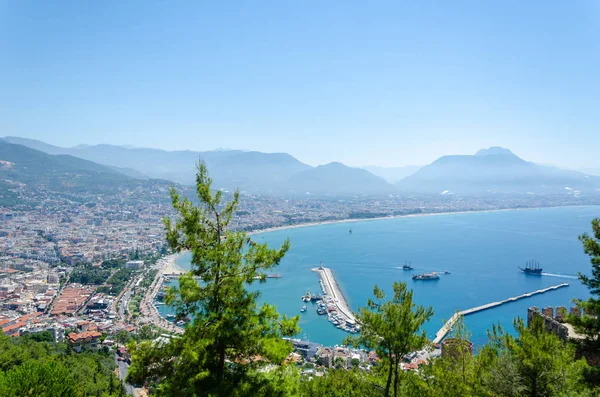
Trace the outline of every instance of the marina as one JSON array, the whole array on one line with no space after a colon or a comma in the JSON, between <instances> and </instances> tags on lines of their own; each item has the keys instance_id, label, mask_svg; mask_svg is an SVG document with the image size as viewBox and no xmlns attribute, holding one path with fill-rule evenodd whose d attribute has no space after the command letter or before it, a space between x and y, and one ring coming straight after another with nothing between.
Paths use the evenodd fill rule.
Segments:
<instances>
[{"instance_id":1,"label":"marina","mask_svg":"<svg viewBox=\"0 0 600 397\"><path fill-rule=\"evenodd\" d=\"M348 332L355 333L359 331L360 327L357 323L356 319L353 314L334 277L331 269L323 267L322 264L317 268L310 269L320 275L320 283L323 293L322 299L317 301L317 313L322 315L327 314L329 321L338 328Z\"/></svg>"},{"instance_id":2,"label":"marina","mask_svg":"<svg viewBox=\"0 0 600 397\"><path fill-rule=\"evenodd\" d=\"M452 329L453 326L460 317L489 309L508 303L540 294L566 287L570 284L567 283L564 283L527 293L500 301L490 303L455 313L436 334L436 336L433 342L435 344L440 343Z\"/></svg>"}]
</instances>

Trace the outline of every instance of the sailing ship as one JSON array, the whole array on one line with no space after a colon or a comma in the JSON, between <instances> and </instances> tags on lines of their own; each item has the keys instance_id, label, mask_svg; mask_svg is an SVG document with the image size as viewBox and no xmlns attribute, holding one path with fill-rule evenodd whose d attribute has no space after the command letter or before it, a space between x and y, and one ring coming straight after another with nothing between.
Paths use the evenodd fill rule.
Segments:
<instances>
[{"instance_id":1,"label":"sailing ship","mask_svg":"<svg viewBox=\"0 0 600 397\"><path fill-rule=\"evenodd\" d=\"M405 263L402 267L403 270L412 270L414 269L410 262L405 262Z\"/></svg>"},{"instance_id":2,"label":"sailing ship","mask_svg":"<svg viewBox=\"0 0 600 397\"><path fill-rule=\"evenodd\" d=\"M541 275L543 270L540 266L538 261L532 260L526 262L526 264L525 268L518 267L523 272L527 274L537 275Z\"/></svg>"}]
</instances>

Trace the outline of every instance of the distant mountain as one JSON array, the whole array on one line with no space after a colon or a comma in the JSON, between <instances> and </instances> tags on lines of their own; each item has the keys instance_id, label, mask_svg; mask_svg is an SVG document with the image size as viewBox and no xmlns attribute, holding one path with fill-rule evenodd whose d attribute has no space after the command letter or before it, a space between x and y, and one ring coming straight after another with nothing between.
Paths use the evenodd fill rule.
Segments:
<instances>
[{"instance_id":1,"label":"distant mountain","mask_svg":"<svg viewBox=\"0 0 600 397\"><path fill-rule=\"evenodd\" d=\"M408 165L410 166L394 167L365 166L361 168L365 169L373 174L381 177L389 183L395 183L404 178L411 175L422 167L420 166L416 166Z\"/></svg>"},{"instance_id":2,"label":"distant mountain","mask_svg":"<svg viewBox=\"0 0 600 397\"><path fill-rule=\"evenodd\" d=\"M374 175L363 169L349 167L341 163L334 162L298 173L287 180L282 186L284 191L299 194L326 195L336 196L359 195L377 195L386 194L394 192L395 188L389 184L382 178Z\"/></svg>"},{"instance_id":3,"label":"distant mountain","mask_svg":"<svg viewBox=\"0 0 600 397\"><path fill-rule=\"evenodd\" d=\"M0 179L5 184L22 184L33 187L39 187L62 192L76 192L85 191L89 193L104 191L112 186L130 183L134 180L108 167L68 155L52 155L21 145L13 144L0 139Z\"/></svg>"},{"instance_id":4,"label":"distant mountain","mask_svg":"<svg viewBox=\"0 0 600 397\"><path fill-rule=\"evenodd\" d=\"M398 182L397 186L404 191L436 193L478 194L493 193L571 193L575 191L596 191L600 186L600 178L595 177L572 171L562 170L557 168L539 165L524 160L513 154L510 150L496 147L481 150L474 155L459 155L443 156L429 165L423 167L411 175Z\"/></svg>"},{"instance_id":5,"label":"distant mountain","mask_svg":"<svg viewBox=\"0 0 600 397\"><path fill-rule=\"evenodd\" d=\"M579 169L578 171L589 175L600 176L600 168L587 168L583 169Z\"/></svg>"},{"instance_id":6,"label":"distant mountain","mask_svg":"<svg viewBox=\"0 0 600 397\"><path fill-rule=\"evenodd\" d=\"M155 149L132 148L110 145L82 145L72 148L62 148L34 140L15 137L5 137L7 141L20 144L52 154L67 154L98 163L122 169L129 169L129 171L119 170L127 175L133 175L131 169L151 178L165 179L184 184L193 184L195 180L195 165L199 159L203 159L207 164L213 180L213 187L231 190L236 188L256 192L272 192L275 186L282 183L295 174L313 168L285 153L265 153L253 151L229 150L221 150L200 152L194 151L167 151Z\"/></svg>"}]
</instances>

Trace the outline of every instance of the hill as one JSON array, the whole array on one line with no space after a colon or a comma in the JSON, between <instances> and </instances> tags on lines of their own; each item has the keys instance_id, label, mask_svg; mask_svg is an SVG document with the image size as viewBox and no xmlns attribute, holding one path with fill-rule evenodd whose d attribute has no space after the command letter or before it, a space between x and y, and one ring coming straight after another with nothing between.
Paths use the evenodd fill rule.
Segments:
<instances>
[{"instance_id":1,"label":"hill","mask_svg":"<svg viewBox=\"0 0 600 397\"><path fill-rule=\"evenodd\" d=\"M443 156L432 163L423 167L411 175L398 182L397 186L404 191L436 193L448 192L462 194L511 193L544 193L548 194L569 193L575 191L596 192L600 185L600 178L587 175L580 173L537 164L523 160L507 149L494 147L481 150L474 155L459 155Z\"/></svg>"},{"instance_id":2,"label":"hill","mask_svg":"<svg viewBox=\"0 0 600 397\"><path fill-rule=\"evenodd\" d=\"M20 145L9 143L0 139L0 178L5 186L21 184L31 187L42 188L54 191L67 192L84 192L88 193L103 192L117 185L130 184L136 181L108 167L68 155L52 155Z\"/></svg>"},{"instance_id":3,"label":"hill","mask_svg":"<svg viewBox=\"0 0 600 397\"><path fill-rule=\"evenodd\" d=\"M122 172L128 175L134 175L131 171L136 171L151 178L158 178L189 185L195 182L195 170L194 165L200 158L206 162L214 182L212 187L230 190L237 188L254 192L268 192L273 190L274 186L282 183L296 173L313 168L286 153L264 153L255 151L221 150L200 152L196 151L168 151L156 149L133 148L111 145L82 145L71 148L63 148L34 140L15 137L5 137L7 141L20 144L52 154L67 154L98 163L127 170Z\"/></svg>"},{"instance_id":4,"label":"hill","mask_svg":"<svg viewBox=\"0 0 600 397\"><path fill-rule=\"evenodd\" d=\"M334 162L301 172L291 177L282 187L284 191L299 194L342 196L346 195L377 195L393 193L395 189L382 178L374 175L366 170L357 168L349 167L341 163Z\"/></svg>"}]
</instances>

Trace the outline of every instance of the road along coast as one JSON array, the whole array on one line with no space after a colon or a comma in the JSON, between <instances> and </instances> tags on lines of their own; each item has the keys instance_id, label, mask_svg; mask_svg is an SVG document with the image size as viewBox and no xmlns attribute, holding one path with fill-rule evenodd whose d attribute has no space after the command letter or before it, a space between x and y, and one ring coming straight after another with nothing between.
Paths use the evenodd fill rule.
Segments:
<instances>
[{"instance_id":1,"label":"road along coast","mask_svg":"<svg viewBox=\"0 0 600 397\"><path fill-rule=\"evenodd\" d=\"M145 320L170 332L181 334L185 331L180 327L168 321L163 317L160 314L154 304L155 297L161 289L163 285L164 274L172 274L172 266L175 266L175 261L179 254L174 254L160 259L157 264L158 271L152 283L146 292L140 304L140 310Z\"/></svg>"}]
</instances>

